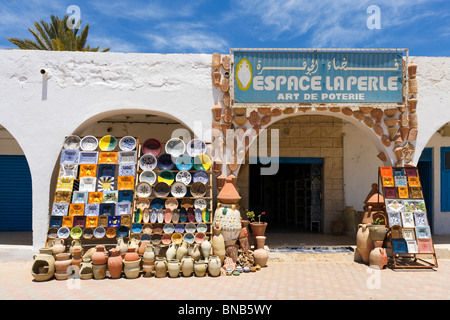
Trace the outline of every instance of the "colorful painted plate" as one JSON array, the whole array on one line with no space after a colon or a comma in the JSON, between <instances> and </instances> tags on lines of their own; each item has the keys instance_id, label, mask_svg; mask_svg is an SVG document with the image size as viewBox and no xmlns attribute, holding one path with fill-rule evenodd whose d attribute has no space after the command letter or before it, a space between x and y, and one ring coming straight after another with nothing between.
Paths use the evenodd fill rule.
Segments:
<instances>
[{"instance_id":1,"label":"colorful painted plate","mask_svg":"<svg viewBox=\"0 0 450 320\"><path fill-rule=\"evenodd\" d=\"M179 221L179 210L177 209L173 209L172 212L172 222L174 223L178 223Z\"/></svg>"},{"instance_id":2,"label":"colorful painted plate","mask_svg":"<svg viewBox=\"0 0 450 320\"><path fill-rule=\"evenodd\" d=\"M181 182L185 185L187 186L188 185L191 183L192 178L191 174L187 171L179 171L176 175L175 179L177 182Z\"/></svg>"},{"instance_id":3,"label":"colorful painted plate","mask_svg":"<svg viewBox=\"0 0 450 320\"><path fill-rule=\"evenodd\" d=\"M146 182L141 182L137 185L136 190L136 195L139 197L145 198L150 196L151 195L152 189L151 185Z\"/></svg>"},{"instance_id":4,"label":"colorful painted plate","mask_svg":"<svg viewBox=\"0 0 450 320\"><path fill-rule=\"evenodd\" d=\"M131 213L131 203L124 202L122 203L116 203L116 205L115 214L118 216L129 214ZM146 210L148 210L147 208Z\"/></svg>"},{"instance_id":5,"label":"colorful painted plate","mask_svg":"<svg viewBox=\"0 0 450 320\"><path fill-rule=\"evenodd\" d=\"M181 233L173 233L171 237L172 243L176 243L174 244L179 245L181 244L183 240L183 235L182 237Z\"/></svg>"},{"instance_id":6,"label":"colorful painted plate","mask_svg":"<svg viewBox=\"0 0 450 320\"><path fill-rule=\"evenodd\" d=\"M135 150L137 143L135 138L131 136L126 136L122 138L121 138L119 142L119 148L123 151L131 151Z\"/></svg>"},{"instance_id":7,"label":"colorful painted plate","mask_svg":"<svg viewBox=\"0 0 450 320\"><path fill-rule=\"evenodd\" d=\"M83 234L83 238L87 239L91 239L94 235L93 233L93 229L91 228L85 228Z\"/></svg>"},{"instance_id":8,"label":"colorful painted plate","mask_svg":"<svg viewBox=\"0 0 450 320\"><path fill-rule=\"evenodd\" d=\"M185 227L185 231L188 233L194 233L196 231L196 227L194 223L190 222L188 223L187 223Z\"/></svg>"},{"instance_id":9,"label":"colorful painted plate","mask_svg":"<svg viewBox=\"0 0 450 320\"><path fill-rule=\"evenodd\" d=\"M172 211L178 208L178 202L175 198L171 197L169 198L165 201L165 206L166 208L171 210Z\"/></svg>"},{"instance_id":10,"label":"colorful painted plate","mask_svg":"<svg viewBox=\"0 0 450 320\"><path fill-rule=\"evenodd\" d=\"M201 244L204 240L206 235L204 235L206 234L202 232L198 232L195 236L195 239L194 239L197 244Z\"/></svg>"},{"instance_id":11,"label":"colorful painted plate","mask_svg":"<svg viewBox=\"0 0 450 320\"><path fill-rule=\"evenodd\" d=\"M132 233L141 233L142 231L142 225L140 223L136 223L132 225L131 230Z\"/></svg>"},{"instance_id":12,"label":"colorful painted plate","mask_svg":"<svg viewBox=\"0 0 450 320\"><path fill-rule=\"evenodd\" d=\"M171 243L171 234L163 234L161 238L161 242L164 244L166 244L166 245Z\"/></svg>"},{"instance_id":13,"label":"colorful painted plate","mask_svg":"<svg viewBox=\"0 0 450 320\"><path fill-rule=\"evenodd\" d=\"M142 152L145 156L147 154L151 154L156 157L157 157L160 155L162 148L161 142L158 139L154 138L150 138L143 142L142 147Z\"/></svg>"},{"instance_id":14,"label":"colorful painted plate","mask_svg":"<svg viewBox=\"0 0 450 320\"><path fill-rule=\"evenodd\" d=\"M180 198L185 196L187 192L187 187L181 182L176 182L172 185L171 190L171 194L176 198Z\"/></svg>"},{"instance_id":15,"label":"colorful painted plate","mask_svg":"<svg viewBox=\"0 0 450 320\"><path fill-rule=\"evenodd\" d=\"M205 154L199 154L194 157L194 160L193 165L196 170L203 171L208 171L211 166L211 160L209 156Z\"/></svg>"},{"instance_id":16,"label":"colorful painted plate","mask_svg":"<svg viewBox=\"0 0 450 320\"><path fill-rule=\"evenodd\" d=\"M205 185L203 183L199 182L196 182L191 186L190 191L193 197L199 198L204 196L206 193L207 189Z\"/></svg>"},{"instance_id":17,"label":"colorful painted plate","mask_svg":"<svg viewBox=\"0 0 450 320\"><path fill-rule=\"evenodd\" d=\"M100 238L104 238L106 234L106 231L104 227L100 226L98 226L98 227L94 229L94 237L99 239Z\"/></svg>"},{"instance_id":18,"label":"colorful painted plate","mask_svg":"<svg viewBox=\"0 0 450 320\"><path fill-rule=\"evenodd\" d=\"M199 232L206 233L208 229L206 224L204 223L199 223L197 227L197 231Z\"/></svg>"},{"instance_id":19,"label":"colorful painted plate","mask_svg":"<svg viewBox=\"0 0 450 320\"><path fill-rule=\"evenodd\" d=\"M152 224L148 223L143 225L143 229L142 232L146 234L151 234L152 232Z\"/></svg>"},{"instance_id":20,"label":"colorful painted plate","mask_svg":"<svg viewBox=\"0 0 450 320\"><path fill-rule=\"evenodd\" d=\"M164 206L164 200L162 199L156 198L152 200L150 206L153 210L154 209L158 210L163 208Z\"/></svg>"},{"instance_id":21,"label":"colorful painted plate","mask_svg":"<svg viewBox=\"0 0 450 320\"><path fill-rule=\"evenodd\" d=\"M204 171L198 171L194 173L193 172L192 179L193 183L198 182L200 182L206 185L208 185L209 181L209 174Z\"/></svg>"},{"instance_id":22,"label":"colorful painted plate","mask_svg":"<svg viewBox=\"0 0 450 320\"><path fill-rule=\"evenodd\" d=\"M151 241L151 237L152 238L150 234L142 234L140 238L141 241Z\"/></svg>"},{"instance_id":23,"label":"colorful painted plate","mask_svg":"<svg viewBox=\"0 0 450 320\"><path fill-rule=\"evenodd\" d=\"M116 235L116 229L111 227L112 228L108 228L106 231L106 237L109 238L114 238Z\"/></svg>"},{"instance_id":24,"label":"colorful painted plate","mask_svg":"<svg viewBox=\"0 0 450 320\"><path fill-rule=\"evenodd\" d=\"M63 147L65 149L74 149L78 150L80 147L81 139L79 136L75 135L71 135L66 137L64 142Z\"/></svg>"},{"instance_id":25,"label":"colorful painted plate","mask_svg":"<svg viewBox=\"0 0 450 320\"><path fill-rule=\"evenodd\" d=\"M155 234L152 235L151 243L154 244L160 244L161 242L161 235Z\"/></svg>"},{"instance_id":26,"label":"colorful painted plate","mask_svg":"<svg viewBox=\"0 0 450 320\"><path fill-rule=\"evenodd\" d=\"M119 151L117 155L117 163L120 164L136 164L137 162L137 152L135 151Z\"/></svg>"},{"instance_id":27,"label":"colorful painted plate","mask_svg":"<svg viewBox=\"0 0 450 320\"><path fill-rule=\"evenodd\" d=\"M167 183L163 182L158 182L154 187L154 193L156 197L161 198L167 197L169 194L171 189L169 185Z\"/></svg>"},{"instance_id":28,"label":"colorful painted plate","mask_svg":"<svg viewBox=\"0 0 450 320\"><path fill-rule=\"evenodd\" d=\"M183 233L185 230L184 224L180 223L179 223L174 226L175 230L175 232L179 233Z\"/></svg>"},{"instance_id":29,"label":"colorful painted plate","mask_svg":"<svg viewBox=\"0 0 450 320\"><path fill-rule=\"evenodd\" d=\"M195 237L193 233L186 233L184 236L183 240L189 244L190 244L194 243L195 239Z\"/></svg>"},{"instance_id":30,"label":"colorful painted plate","mask_svg":"<svg viewBox=\"0 0 450 320\"><path fill-rule=\"evenodd\" d=\"M134 176L136 173L136 165L134 164L121 164L119 165L118 176Z\"/></svg>"},{"instance_id":31,"label":"colorful painted plate","mask_svg":"<svg viewBox=\"0 0 450 320\"><path fill-rule=\"evenodd\" d=\"M113 151L117 146L118 142L116 138L114 136L110 135L105 135L107 136L102 137L99 142L99 146L100 150L105 151Z\"/></svg>"},{"instance_id":32,"label":"colorful painted plate","mask_svg":"<svg viewBox=\"0 0 450 320\"><path fill-rule=\"evenodd\" d=\"M187 154L183 154L176 158L175 163L176 166L178 170L183 171L190 171L193 166L193 158L191 157Z\"/></svg>"},{"instance_id":33,"label":"colorful painted plate","mask_svg":"<svg viewBox=\"0 0 450 320\"><path fill-rule=\"evenodd\" d=\"M206 145L202 140L196 139L192 139L187 145L186 149L188 154L192 157L194 157L200 154L204 154L206 151Z\"/></svg>"},{"instance_id":34,"label":"colorful painted plate","mask_svg":"<svg viewBox=\"0 0 450 320\"><path fill-rule=\"evenodd\" d=\"M67 227L62 227L58 229L57 233L57 237L63 239L65 239L69 237L70 233L70 229Z\"/></svg>"},{"instance_id":35,"label":"colorful painted plate","mask_svg":"<svg viewBox=\"0 0 450 320\"><path fill-rule=\"evenodd\" d=\"M157 161L156 157L152 154L146 154L142 156L139 161L139 166L141 170L146 171L150 171L155 169L157 165Z\"/></svg>"},{"instance_id":36,"label":"colorful painted plate","mask_svg":"<svg viewBox=\"0 0 450 320\"><path fill-rule=\"evenodd\" d=\"M81 140L80 145L81 149L84 151L93 151L97 149L98 145L98 140L96 137L92 136L86 136Z\"/></svg>"},{"instance_id":37,"label":"colorful painted plate","mask_svg":"<svg viewBox=\"0 0 450 320\"><path fill-rule=\"evenodd\" d=\"M195 221L198 222L202 222L203 220L202 214L202 210L198 208L195 208L194 211L195 217Z\"/></svg>"},{"instance_id":38,"label":"colorful painted plate","mask_svg":"<svg viewBox=\"0 0 450 320\"><path fill-rule=\"evenodd\" d=\"M165 149L166 153L170 154L172 157L176 158L185 152L186 148L184 141L178 138L173 138L166 142Z\"/></svg>"},{"instance_id":39,"label":"colorful painted plate","mask_svg":"<svg viewBox=\"0 0 450 320\"><path fill-rule=\"evenodd\" d=\"M195 209L199 209L201 210L205 209L207 205L206 200L202 199L196 199L194 202L194 207Z\"/></svg>"},{"instance_id":40,"label":"colorful painted plate","mask_svg":"<svg viewBox=\"0 0 450 320\"><path fill-rule=\"evenodd\" d=\"M164 182L170 186L174 182L175 178L173 173L171 172L173 171L165 170L159 173L157 180L158 178L158 182Z\"/></svg>"},{"instance_id":41,"label":"colorful painted plate","mask_svg":"<svg viewBox=\"0 0 450 320\"><path fill-rule=\"evenodd\" d=\"M154 171L148 170L147 171L143 171L139 176L139 181L142 182L146 182L151 185L155 184L157 177Z\"/></svg>"},{"instance_id":42,"label":"colorful painted plate","mask_svg":"<svg viewBox=\"0 0 450 320\"><path fill-rule=\"evenodd\" d=\"M60 164L63 165L75 165L79 163L79 153L81 153L77 150L69 149L64 149L61 151Z\"/></svg>"},{"instance_id":43,"label":"colorful painted plate","mask_svg":"<svg viewBox=\"0 0 450 320\"><path fill-rule=\"evenodd\" d=\"M79 156L79 164L98 164L98 160L99 152L97 151L80 151Z\"/></svg>"},{"instance_id":44,"label":"colorful painted plate","mask_svg":"<svg viewBox=\"0 0 450 320\"><path fill-rule=\"evenodd\" d=\"M129 229L127 226L120 226L117 230L116 235L117 233L117 237L128 237Z\"/></svg>"},{"instance_id":45,"label":"colorful painted plate","mask_svg":"<svg viewBox=\"0 0 450 320\"><path fill-rule=\"evenodd\" d=\"M163 232L167 234L171 234L173 233L175 229L173 224L171 223L166 223L163 228Z\"/></svg>"}]
</instances>

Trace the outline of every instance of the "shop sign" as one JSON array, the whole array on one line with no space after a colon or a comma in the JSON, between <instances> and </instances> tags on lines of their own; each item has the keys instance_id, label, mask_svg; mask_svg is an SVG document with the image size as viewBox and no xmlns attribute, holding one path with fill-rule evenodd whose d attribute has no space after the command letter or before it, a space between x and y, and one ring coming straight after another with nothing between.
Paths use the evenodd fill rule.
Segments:
<instances>
[{"instance_id":1,"label":"shop sign","mask_svg":"<svg viewBox=\"0 0 450 320\"><path fill-rule=\"evenodd\" d=\"M252 51L232 50L234 62L233 74L234 80L234 104L306 103L403 103L403 53L398 51L321 51L288 51L270 50L266 51L258 50Z\"/></svg>"}]
</instances>

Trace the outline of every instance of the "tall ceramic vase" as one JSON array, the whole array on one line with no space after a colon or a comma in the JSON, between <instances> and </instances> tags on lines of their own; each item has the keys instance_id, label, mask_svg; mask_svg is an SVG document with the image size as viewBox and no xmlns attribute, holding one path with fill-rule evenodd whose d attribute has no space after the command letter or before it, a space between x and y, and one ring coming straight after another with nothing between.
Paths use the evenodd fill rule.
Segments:
<instances>
[{"instance_id":1,"label":"tall ceramic vase","mask_svg":"<svg viewBox=\"0 0 450 320\"><path fill-rule=\"evenodd\" d=\"M108 264L108 268L111 278L116 279L121 277L123 266L123 262L118 249L114 248L110 250L111 255L109 256L107 264Z\"/></svg>"},{"instance_id":2,"label":"tall ceramic vase","mask_svg":"<svg viewBox=\"0 0 450 320\"><path fill-rule=\"evenodd\" d=\"M211 255L211 250L212 246L210 242L206 239L201 243L201 249L203 257L206 260L208 260L210 255Z\"/></svg>"},{"instance_id":3,"label":"tall ceramic vase","mask_svg":"<svg viewBox=\"0 0 450 320\"><path fill-rule=\"evenodd\" d=\"M155 266L155 274L156 278L161 278L166 277L167 273L167 269L168 267L166 258L160 257L156 257Z\"/></svg>"},{"instance_id":4,"label":"tall ceramic vase","mask_svg":"<svg viewBox=\"0 0 450 320\"><path fill-rule=\"evenodd\" d=\"M226 245L234 245L237 241L239 237L240 232L242 228L241 219L240 213L235 204L221 204L219 203L214 216L214 223L219 225L222 234Z\"/></svg>"},{"instance_id":5,"label":"tall ceramic vase","mask_svg":"<svg viewBox=\"0 0 450 320\"><path fill-rule=\"evenodd\" d=\"M357 247L358 251L360 254L362 259L366 264L369 263L369 258L370 252L374 249L374 245L372 240L370 237L369 227L368 229L369 224L359 224L358 226L357 239Z\"/></svg>"},{"instance_id":6,"label":"tall ceramic vase","mask_svg":"<svg viewBox=\"0 0 450 320\"><path fill-rule=\"evenodd\" d=\"M181 260L181 267L182 275L185 277L189 277L192 275L194 266L194 259L190 256L185 255Z\"/></svg>"},{"instance_id":7,"label":"tall ceramic vase","mask_svg":"<svg viewBox=\"0 0 450 320\"><path fill-rule=\"evenodd\" d=\"M220 259L221 263L223 264L226 255L225 244L223 236L221 233L221 230L218 224L216 224L213 231L214 234L212 240L213 255L217 255Z\"/></svg>"},{"instance_id":8,"label":"tall ceramic vase","mask_svg":"<svg viewBox=\"0 0 450 320\"><path fill-rule=\"evenodd\" d=\"M257 236L256 239L256 249L254 252L253 251L255 264L260 266L263 267L267 266L268 256L268 250L264 249L265 242L266 238L265 236Z\"/></svg>"},{"instance_id":9,"label":"tall ceramic vase","mask_svg":"<svg viewBox=\"0 0 450 320\"><path fill-rule=\"evenodd\" d=\"M187 255L188 251L188 243L184 241L183 242L181 246L180 245L176 252L176 259L180 261L184 258L183 257Z\"/></svg>"}]
</instances>

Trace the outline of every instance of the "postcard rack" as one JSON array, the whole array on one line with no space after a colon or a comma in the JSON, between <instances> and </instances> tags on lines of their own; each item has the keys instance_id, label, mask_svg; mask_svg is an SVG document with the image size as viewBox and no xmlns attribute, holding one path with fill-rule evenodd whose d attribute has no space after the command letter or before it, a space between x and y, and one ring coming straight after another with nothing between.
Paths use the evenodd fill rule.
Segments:
<instances>
[{"instance_id":1,"label":"postcard rack","mask_svg":"<svg viewBox=\"0 0 450 320\"><path fill-rule=\"evenodd\" d=\"M384 198L387 218L386 225L389 229L388 236L392 250L392 260L389 266L395 269L437 268L438 266L436 255L431 235L431 231L427 217L427 213L418 171L416 167L379 167L378 174L378 190L382 189L382 195Z\"/></svg>"}]
</instances>

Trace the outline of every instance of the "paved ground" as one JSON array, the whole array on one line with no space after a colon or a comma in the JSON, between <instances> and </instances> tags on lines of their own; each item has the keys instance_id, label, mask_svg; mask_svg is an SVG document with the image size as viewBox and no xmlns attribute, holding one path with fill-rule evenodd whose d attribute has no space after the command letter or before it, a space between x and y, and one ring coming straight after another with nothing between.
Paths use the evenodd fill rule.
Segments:
<instances>
[{"instance_id":1,"label":"paved ground","mask_svg":"<svg viewBox=\"0 0 450 320\"><path fill-rule=\"evenodd\" d=\"M158 279L154 278L89 280L34 282L30 273L31 263L16 262L12 263L0 263L0 299L148 299L173 299L194 300L223 299L227 300L270 299L280 300L297 299L427 299L448 299L450 292L450 260L439 260L439 268L435 271L430 270L410 271L396 271L389 269L375 271L362 264L349 261L323 262L273 262L267 267L255 273L243 274L239 276L224 276L216 278L209 277L199 278L194 277L173 279L169 278Z\"/></svg>"}]
</instances>

